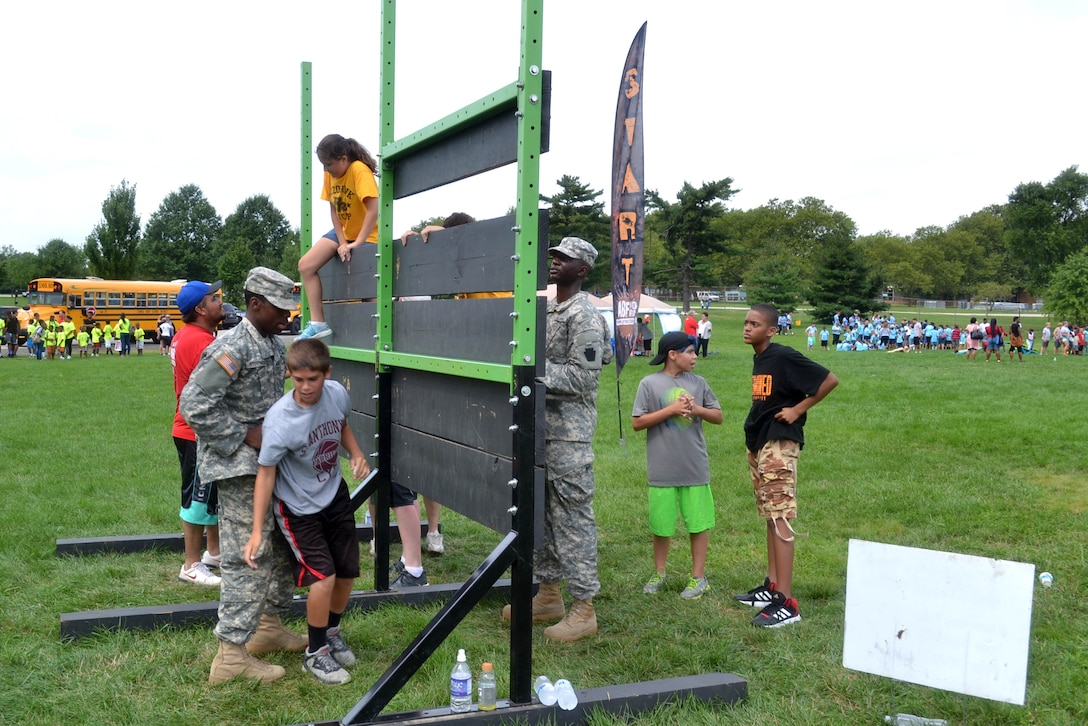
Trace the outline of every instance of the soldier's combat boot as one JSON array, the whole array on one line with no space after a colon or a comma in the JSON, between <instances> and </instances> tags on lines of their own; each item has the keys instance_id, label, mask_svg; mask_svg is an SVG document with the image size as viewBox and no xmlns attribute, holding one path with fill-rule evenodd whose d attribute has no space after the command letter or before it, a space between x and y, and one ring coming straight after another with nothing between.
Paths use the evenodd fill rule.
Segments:
<instances>
[{"instance_id":1,"label":"soldier's combat boot","mask_svg":"<svg viewBox=\"0 0 1088 726\"><path fill-rule=\"evenodd\" d=\"M532 599L532 619L533 623L554 622L563 618L566 614L565 608L560 588L560 583L540 583L537 595ZM502 611L502 618L510 621L511 613L511 605L505 605Z\"/></svg>"},{"instance_id":2,"label":"soldier's combat boot","mask_svg":"<svg viewBox=\"0 0 1088 726\"><path fill-rule=\"evenodd\" d=\"M292 632L283 625L279 615L271 615L266 613L262 615L257 629L253 636L245 646L246 650L252 654L262 654L278 650L301 651L308 646L308 639L304 636Z\"/></svg>"},{"instance_id":3,"label":"soldier's combat boot","mask_svg":"<svg viewBox=\"0 0 1088 726\"><path fill-rule=\"evenodd\" d=\"M598 632L597 622L592 600L575 600L569 612L562 621L543 630L546 639L567 642L573 642L585 637L593 635Z\"/></svg>"},{"instance_id":4,"label":"soldier's combat boot","mask_svg":"<svg viewBox=\"0 0 1088 726\"><path fill-rule=\"evenodd\" d=\"M277 665L266 663L249 655L244 646L219 640L219 649L212 663L208 680L209 684L217 684L241 677L267 682L274 681L285 676L285 669Z\"/></svg>"}]
</instances>

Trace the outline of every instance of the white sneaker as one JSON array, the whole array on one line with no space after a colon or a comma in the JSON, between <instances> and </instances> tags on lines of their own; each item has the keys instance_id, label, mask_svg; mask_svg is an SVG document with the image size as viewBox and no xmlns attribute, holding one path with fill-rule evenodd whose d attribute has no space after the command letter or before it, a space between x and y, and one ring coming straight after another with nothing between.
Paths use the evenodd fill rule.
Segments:
<instances>
[{"instance_id":1,"label":"white sneaker","mask_svg":"<svg viewBox=\"0 0 1088 726\"><path fill-rule=\"evenodd\" d=\"M212 574L207 565L202 562L198 562L188 569L183 565L178 576L178 581L208 586L219 586L221 582L221 577Z\"/></svg>"},{"instance_id":2,"label":"white sneaker","mask_svg":"<svg viewBox=\"0 0 1088 726\"><path fill-rule=\"evenodd\" d=\"M202 555L201 562L209 567L220 568L221 566L221 555L212 555L209 551L205 550Z\"/></svg>"},{"instance_id":3,"label":"white sneaker","mask_svg":"<svg viewBox=\"0 0 1088 726\"><path fill-rule=\"evenodd\" d=\"M443 536L440 532L434 531L436 532L428 532L426 536L427 550L430 553L440 555L445 552Z\"/></svg>"}]
</instances>

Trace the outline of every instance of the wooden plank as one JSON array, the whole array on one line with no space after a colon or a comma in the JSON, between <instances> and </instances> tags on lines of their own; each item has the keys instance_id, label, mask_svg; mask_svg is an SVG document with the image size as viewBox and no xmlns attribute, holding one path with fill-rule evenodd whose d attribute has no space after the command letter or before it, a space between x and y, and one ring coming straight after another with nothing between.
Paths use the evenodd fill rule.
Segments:
<instances>
[{"instance_id":1,"label":"wooden plank","mask_svg":"<svg viewBox=\"0 0 1088 726\"><path fill-rule=\"evenodd\" d=\"M337 256L323 266L319 272L322 284L322 297L324 301L355 301L363 299L372 299L377 297L377 279L378 261L376 256L378 249L377 244L365 244L352 251L352 258L347 262L341 262ZM314 244L330 244L317 238Z\"/></svg>"},{"instance_id":2,"label":"wooden plank","mask_svg":"<svg viewBox=\"0 0 1088 726\"><path fill-rule=\"evenodd\" d=\"M342 383L348 391L350 397L352 410L371 416L376 414L376 403L373 397L377 391L377 384L373 364L343 359L333 359L332 364L332 378Z\"/></svg>"},{"instance_id":3,"label":"wooden plank","mask_svg":"<svg viewBox=\"0 0 1088 726\"><path fill-rule=\"evenodd\" d=\"M519 118L515 115L517 108L515 98L513 103L496 105L492 110L494 115L477 120L472 126L458 130L416 151L396 155L393 179L394 198L399 199L512 163L517 162ZM551 71L543 71L541 153L547 153L550 142Z\"/></svg>"},{"instance_id":4,"label":"wooden plank","mask_svg":"<svg viewBox=\"0 0 1088 726\"><path fill-rule=\"evenodd\" d=\"M513 298L493 298L488 299L413 301L394 303L393 332L394 349L399 352L492 363L510 364L511 360L514 321L510 315L513 311ZM537 305L538 331L543 328L547 302L541 297ZM538 360L543 361L543 349L538 341Z\"/></svg>"},{"instance_id":5,"label":"wooden plank","mask_svg":"<svg viewBox=\"0 0 1088 726\"><path fill-rule=\"evenodd\" d=\"M199 603L173 604L64 613L60 614L60 635L62 640L70 641L92 636L99 632L118 632L122 630L153 630L168 626L178 627L196 624L214 625L218 617L218 600ZM393 603L414 606L447 601L461 589L463 583L449 583L397 591L379 592L373 590L353 591L348 601L348 609L368 611ZM307 596L296 594L291 605L289 617L305 619ZM509 597L509 579L504 579L495 583L490 592L491 596L504 599Z\"/></svg>"},{"instance_id":6,"label":"wooden plank","mask_svg":"<svg viewBox=\"0 0 1088 726\"><path fill-rule=\"evenodd\" d=\"M391 480L430 497L445 506L504 535L511 530L512 518L508 510L513 504L513 492L509 485L512 475L512 463L510 459L474 449L394 424L392 428L391 455L392 461ZM543 529L543 469L538 466L540 484L535 491L537 529Z\"/></svg>"},{"instance_id":7,"label":"wooden plank","mask_svg":"<svg viewBox=\"0 0 1088 726\"><path fill-rule=\"evenodd\" d=\"M375 335L377 331L377 320L374 316L377 311L377 304L373 302L340 302L334 303L326 302L323 307L326 320L334 332L333 337L326 339L326 343L343 347L373 350L375 346Z\"/></svg>"},{"instance_id":8,"label":"wooden plank","mask_svg":"<svg viewBox=\"0 0 1088 726\"><path fill-rule=\"evenodd\" d=\"M432 435L458 442L466 446L508 457L512 455L512 438L510 429L513 419L509 385L479 380L453 378L443 375L407 369L395 369L392 377L393 405L393 420L396 424Z\"/></svg>"}]
</instances>

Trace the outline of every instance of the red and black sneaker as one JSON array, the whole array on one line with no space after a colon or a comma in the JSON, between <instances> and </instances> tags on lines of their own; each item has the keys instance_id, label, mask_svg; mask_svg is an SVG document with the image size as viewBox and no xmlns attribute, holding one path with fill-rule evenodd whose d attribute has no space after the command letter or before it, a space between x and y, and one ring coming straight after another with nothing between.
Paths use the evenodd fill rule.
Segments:
<instances>
[{"instance_id":1,"label":"red and black sneaker","mask_svg":"<svg viewBox=\"0 0 1088 726\"><path fill-rule=\"evenodd\" d=\"M778 628L801 620L798 603L795 598L787 598L780 591L774 590L772 594L772 602L751 621L753 625L763 628Z\"/></svg>"},{"instance_id":2,"label":"red and black sneaker","mask_svg":"<svg viewBox=\"0 0 1088 726\"><path fill-rule=\"evenodd\" d=\"M741 604L752 607L764 608L772 603L772 594L775 590L775 585L766 577L763 584L744 593L733 596L733 600Z\"/></svg>"}]
</instances>

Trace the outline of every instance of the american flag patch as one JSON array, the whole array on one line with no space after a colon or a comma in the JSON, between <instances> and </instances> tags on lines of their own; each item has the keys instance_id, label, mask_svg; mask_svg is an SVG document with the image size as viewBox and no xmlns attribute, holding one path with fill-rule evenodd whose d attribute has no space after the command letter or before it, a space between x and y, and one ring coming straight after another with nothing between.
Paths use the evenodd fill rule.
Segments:
<instances>
[{"instance_id":1,"label":"american flag patch","mask_svg":"<svg viewBox=\"0 0 1088 726\"><path fill-rule=\"evenodd\" d=\"M229 376L233 377L239 370L239 366L229 354L225 353L215 360Z\"/></svg>"}]
</instances>

